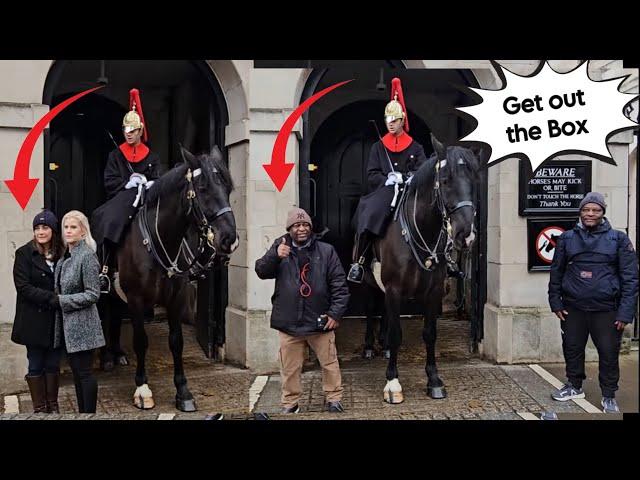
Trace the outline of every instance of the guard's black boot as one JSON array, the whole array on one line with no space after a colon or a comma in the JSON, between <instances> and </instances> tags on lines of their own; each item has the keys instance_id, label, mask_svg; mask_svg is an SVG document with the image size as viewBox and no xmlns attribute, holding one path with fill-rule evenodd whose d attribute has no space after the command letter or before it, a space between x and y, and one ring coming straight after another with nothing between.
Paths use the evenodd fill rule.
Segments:
<instances>
[{"instance_id":1,"label":"guard's black boot","mask_svg":"<svg viewBox=\"0 0 640 480\"><path fill-rule=\"evenodd\" d=\"M106 294L110 293L111 287L111 283L109 278L107 274L106 273L102 273L99 275L100 293Z\"/></svg>"},{"instance_id":2,"label":"guard's black boot","mask_svg":"<svg viewBox=\"0 0 640 480\"><path fill-rule=\"evenodd\" d=\"M111 251L110 247L107 244L108 240L105 240L102 246L103 257L102 262L102 269L99 278L100 292L106 294L110 293L111 289L111 280L109 276Z\"/></svg>"},{"instance_id":3,"label":"guard's black boot","mask_svg":"<svg viewBox=\"0 0 640 480\"><path fill-rule=\"evenodd\" d=\"M352 264L349 271L347 276L347 280L356 283L362 283L363 278L364 274L364 270L363 266L365 259L363 255L358 262Z\"/></svg>"},{"instance_id":4,"label":"guard's black boot","mask_svg":"<svg viewBox=\"0 0 640 480\"><path fill-rule=\"evenodd\" d=\"M353 259L358 259L358 261L351 264L349 271L347 275L347 280L356 283L362 283L364 275L364 265L366 265L367 259L367 252L369 251L370 243L368 232L365 232L356 236L356 248Z\"/></svg>"}]
</instances>

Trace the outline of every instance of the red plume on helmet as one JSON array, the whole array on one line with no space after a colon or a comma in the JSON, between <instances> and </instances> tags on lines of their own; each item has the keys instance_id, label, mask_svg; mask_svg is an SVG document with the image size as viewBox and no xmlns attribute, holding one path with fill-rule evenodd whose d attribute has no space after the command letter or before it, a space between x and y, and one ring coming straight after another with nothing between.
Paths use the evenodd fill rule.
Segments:
<instances>
[{"instance_id":1,"label":"red plume on helmet","mask_svg":"<svg viewBox=\"0 0 640 480\"><path fill-rule=\"evenodd\" d=\"M409 129L408 112L405 103L401 83L400 79L396 77L392 78L391 96L391 100L394 100L397 92L397 100L401 105L405 115L404 127L404 131L408 133Z\"/></svg>"},{"instance_id":2,"label":"red plume on helmet","mask_svg":"<svg viewBox=\"0 0 640 480\"><path fill-rule=\"evenodd\" d=\"M144 126L143 129L143 135L142 139L145 144L148 140L148 127L147 123L144 118L142 106L138 89L134 88L130 90L130 110L135 110Z\"/></svg>"}]
</instances>

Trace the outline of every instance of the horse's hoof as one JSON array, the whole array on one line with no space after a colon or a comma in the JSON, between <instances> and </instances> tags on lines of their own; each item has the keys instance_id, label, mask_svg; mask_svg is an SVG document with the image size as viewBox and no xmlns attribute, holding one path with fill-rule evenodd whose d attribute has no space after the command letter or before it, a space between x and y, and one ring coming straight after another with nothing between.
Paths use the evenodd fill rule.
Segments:
<instances>
[{"instance_id":1,"label":"horse's hoof","mask_svg":"<svg viewBox=\"0 0 640 480\"><path fill-rule=\"evenodd\" d=\"M209 414L205 416L204 420L210 421L214 421L223 420L224 418L224 414L220 413L215 413L217 414Z\"/></svg>"},{"instance_id":2,"label":"horse's hoof","mask_svg":"<svg viewBox=\"0 0 640 480\"><path fill-rule=\"evenodd\" d=\"M404 400L403 393L401 392L397 392L385 391L384 394L384 401L390 404L399 404L403 402Z\"/></svg>"},{"instance_id":3,"label":"horse's hoof","mask_svg":"<svg viewBox=\"0 0 640 480\"><path fill-rule=\"evenodd\" d=\"M109 372L113 370L114 368L114 362L110 360L106 361L101 364L101 369L106 372Z\"/></svg>"},{"instance_id":4,"label":"horse's hoof","mask_svg":"<svg viewBox=\"0 0 640 480\"><path fill-rule=\"evenodd\" d=\"M154 408L155 407L155 403L152 397L142 397L140 396L134 399L134 405L139 409L145 410Z\"/></svg>"},{"instance_id":5,"label":"horse's hoof","mask_svg":"<svg viewBox=\"0 0 640 480\"><path fill-rule=\"evenodd\" d=\"M122 356L118 356L116 359L117 364L121 366L128 366L129 364L128 357L127 359L126 355L120 355Z\"/></svg>"},{"instance_id":6,"label":"horse's hoof","mask_svg":"<svg viewBox=\"0 0 640 480\"><path fill-rule=\"evenodd\" d=\"M374 353L373 349L365 349L363 355L364 358L368 360L370 360L374 358Z\"/></svg>"},{"instance_id":7,"label":"horse's hoof","mask_svg":"<svg viewBox=\"0 0 640 480\"><path fill-rule=\"evenodd\" d=\"M402 388L397 378L388 381L384 389L383 394L384 401L391 404L398 404L403 402L404 400Z\"/></svg>"},{"instance_id":8,"label":"horse's hoof","mask_svg":"<svg viewBox=\"0 0 640 480\"><path fill-rule=\"evenodd\" d=\"M151 409L155 407L155 403L153 399L152 392L146 383L137 388L134 395L134 404L137 408L145 410L147 409Z\"/></svg>"},{"instance_id":9,"label":"horse's hoof","mask_svg":"<svg viewBox=\"0 0 640 480\"><path fill-rule=\"evenodd\" d=\"M428 385L427 390L428 396L429 396L434 399L443 399L447 397L447 393L445 388L444 386L438 387L429 387Z\"/></svg>"},{"instance_id":10,"label":"horse's hoof","mask_svg":"<svg viewBox=\"0 0 640 480\"><path fill-rule=\"evenodd\" d=\"M390 350L384 350L383 353L383 358L386 359L390 359L391 354Z\"/></svg>"},{"instance_id":11,"label":"horse's hoof","mask_svg":"<svg viewBox=\"0 0 640 480\"><path fill-rule=\"evenodd\" d=\"M196 402L195 404L195 399L189 399L183 400L176 397L176 408L181 411L184 412L193 412L197 411Z\"/></svg>"}]
</instances>

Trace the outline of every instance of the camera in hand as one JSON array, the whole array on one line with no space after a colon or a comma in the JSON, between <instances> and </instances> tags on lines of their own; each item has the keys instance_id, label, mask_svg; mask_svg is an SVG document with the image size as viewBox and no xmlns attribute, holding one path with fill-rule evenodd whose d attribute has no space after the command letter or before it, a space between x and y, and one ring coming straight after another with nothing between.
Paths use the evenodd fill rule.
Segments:
<instances>
[{"instance_id":1,"label":"camera in hand","mask_svg":"<svg viewBox=\"0 0 640 480\"><path fill-rule=\"evenodd\" d=\"M324 330L328 322L328 317L325 313L325 315L320 315L317 319L317 330Z\"/></svg>"}]
</instances>

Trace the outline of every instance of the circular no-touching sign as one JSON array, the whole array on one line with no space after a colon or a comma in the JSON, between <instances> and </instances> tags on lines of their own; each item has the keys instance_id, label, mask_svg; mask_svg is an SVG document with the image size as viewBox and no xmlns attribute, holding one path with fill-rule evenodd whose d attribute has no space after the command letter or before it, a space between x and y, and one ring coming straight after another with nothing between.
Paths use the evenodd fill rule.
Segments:
<instances>
[{"instance_id":1,"label":"circular no-touching sign","mask_svg":"<svg viewBox=\"0 0 640 480\"><path fill-rule=\"evenodd\" d=\"M550 226L544 228L538 235L536 239L536 251L538 256L546 263L552 263L554 253L558 238L565 231L563 228L555 226Z\"/></svg>"}]
</instances>

